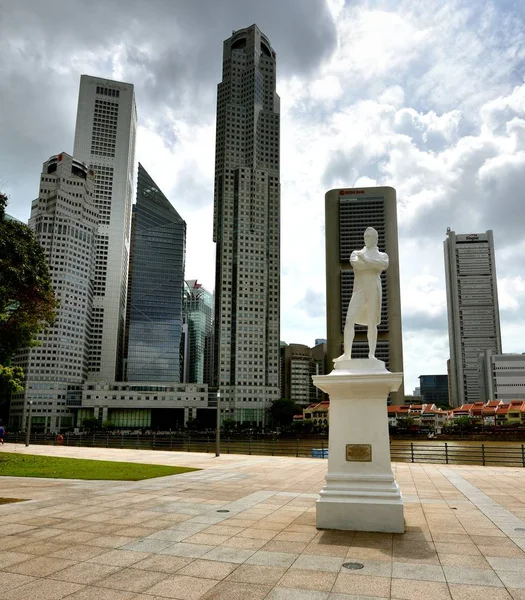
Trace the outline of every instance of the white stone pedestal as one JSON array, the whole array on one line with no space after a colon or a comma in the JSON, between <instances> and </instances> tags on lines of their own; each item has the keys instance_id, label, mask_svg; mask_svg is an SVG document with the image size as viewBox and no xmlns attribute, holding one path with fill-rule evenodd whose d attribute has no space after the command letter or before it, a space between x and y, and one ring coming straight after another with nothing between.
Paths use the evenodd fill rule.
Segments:
<instances>
[{"instance_id":1,"label":"white stone pedestal","mask_svg":"<svg viewBox=\"0 0 525 600\"><path fill-rule=\"evenodd\" d=\"M340 360L329 375L313 376L314 385L330 395L329 459L325 485L316 504L317 514L316 524L319 529L329 529L404 533L404 523L402 498L391 468L387 410L386 398L389 392L397 391L402 381L402 373L391 373L386 370L383 362L375 359Z\"/></svg>"}]
</instances>

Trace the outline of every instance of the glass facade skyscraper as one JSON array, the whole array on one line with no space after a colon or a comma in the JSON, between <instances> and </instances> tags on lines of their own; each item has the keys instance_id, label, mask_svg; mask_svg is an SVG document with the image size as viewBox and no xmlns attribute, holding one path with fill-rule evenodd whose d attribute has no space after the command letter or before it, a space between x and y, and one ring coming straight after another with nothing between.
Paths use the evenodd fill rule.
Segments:
<instances>
[{"instance_id":1,"label":"glass facade skyscraper","mask_svg":"<svg viewBox=\"0 0 525 600\"><path fill-rule=\"evenodd\" d=\"M190 383L212 383L212 355L214 298L212 294L208 291L196 280L188 280L185 285L184 300L184 321L187 326L187 338L185 356L184 381Z\"/></svg>"},{"instance_id":2,"label":"glass facade skyscraper","mask_svg":"<svg viewBox=\"0 0 525 600\"><path fill-rule=\"evenodd\" d=\"M130 273L127 339L126 379L130 381L177 382L181 381L181 339L185 257L186 224L140 163L138 165L137 201L133 209Z\"/></svg>"}]
</instances>

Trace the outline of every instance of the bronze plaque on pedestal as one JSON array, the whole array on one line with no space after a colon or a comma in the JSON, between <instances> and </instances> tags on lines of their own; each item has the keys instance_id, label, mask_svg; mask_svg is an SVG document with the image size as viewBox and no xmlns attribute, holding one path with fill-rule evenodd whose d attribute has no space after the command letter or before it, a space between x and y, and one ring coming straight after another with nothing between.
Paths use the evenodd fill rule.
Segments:
<instances>
[{"instance_id":1,"label":"bronze plaque on pedestal","mask_svg":"<svg viewBox=\"0 0 525 600\"><path fill-rule=\"evenodd\" d=\"M346 444L346 461L357 462L372 462L372 448L371 444Z\"/></svg>"}]
</instances>

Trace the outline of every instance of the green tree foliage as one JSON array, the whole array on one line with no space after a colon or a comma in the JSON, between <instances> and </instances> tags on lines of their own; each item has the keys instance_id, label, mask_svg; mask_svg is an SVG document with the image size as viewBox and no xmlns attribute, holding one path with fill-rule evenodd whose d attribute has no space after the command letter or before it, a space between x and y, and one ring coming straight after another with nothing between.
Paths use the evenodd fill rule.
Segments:
<instances>
[{"instance_id":1,"label":"green tree foliage","mask_svg":"<svg viewBox=\"0 0 525 600\"><path fill-rule=\"evenodd\" d=\"M90 418L84 418L81 423L82 427L90 432L100 429L100 425L98 419L94 417Z\"/></svg>"},{"instance_id":2,"label":"green tree foliage","mask_svg":"<svg viewBox=\"0 0 525 600\"><path fill-rule=\"evenodd\" d=\"M303 413L301 407L292 400L284 398L273 401L269 411L271 420L274 426L283 427L290 425L292 423L294 415Z\"/></svg>"},{"instance_id":3,"label":"green tree foliage","mask_svg":"<svg viewBox=\"0 0 525 600\"><path fill-rule=\"evenodd\" d=\"M44 251L35 238L33 233L25 224L5 219L5 211L8 197L0 193L0 365L8 366L13 355L20 349L34 344L35 336L53 323L57 304L54 296L49 269Z\"/></svg>"}]
</instances>

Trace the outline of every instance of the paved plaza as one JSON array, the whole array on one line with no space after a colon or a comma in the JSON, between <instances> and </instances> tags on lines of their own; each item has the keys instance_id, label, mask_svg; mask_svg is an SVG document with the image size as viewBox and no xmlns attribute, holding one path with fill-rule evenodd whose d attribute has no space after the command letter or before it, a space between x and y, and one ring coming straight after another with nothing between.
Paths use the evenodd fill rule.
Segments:
<instances>
[{"instance_id":1,"label":"paved plaza","mask_svg":"<svg viewBox=\"0 0 525 600\"><path fill-rule=\"evenodd\" d=\"M92 481L2 477L0 497L26 498L28 502L0 505L0 597L4 600L167 600L360 600L364 599L433 600L525 600L525 469L397 463L393 467L405 501L406 534L390 534L320 531L315 528L315 500L324 483L327 461L320 459L203 454L109 449L36 446L5 444L0 451L197 467L202 471L136 482ZM343 563L362 563L363 569L347 570Z\"/></svg>"}]
</instances>

